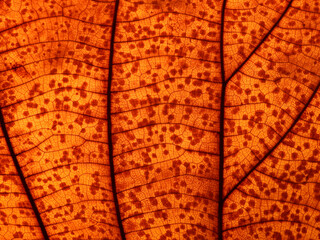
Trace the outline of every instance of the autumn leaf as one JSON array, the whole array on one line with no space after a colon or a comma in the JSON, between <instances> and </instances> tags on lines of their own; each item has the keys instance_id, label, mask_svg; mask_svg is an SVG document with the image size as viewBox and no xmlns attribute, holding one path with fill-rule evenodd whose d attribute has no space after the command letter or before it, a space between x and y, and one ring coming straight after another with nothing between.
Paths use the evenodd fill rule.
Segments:
<instances>
[{"instance_id":1,"label":"autumn leaf","mask_svg":"<svg viewBox=\"0 0 320 240\"><path fill-rule=\"evenodd\" d=\"M50 240L89 239L119 240L140 239L158 240L199 239L238 240L242 239L313 240L320 239L320 163L319 159L320 119L320 2L316 0L125 0L108 1L98 0L0 0L0 155L0 239Z\"/></svg>"}]
</instances>

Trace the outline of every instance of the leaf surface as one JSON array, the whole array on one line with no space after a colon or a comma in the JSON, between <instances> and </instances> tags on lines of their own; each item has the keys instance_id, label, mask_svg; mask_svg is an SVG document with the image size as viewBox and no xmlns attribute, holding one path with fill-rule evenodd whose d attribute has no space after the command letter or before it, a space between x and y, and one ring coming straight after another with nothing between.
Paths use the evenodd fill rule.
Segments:
<instances>
[{"instance_id":1,"label":"leaf surface","mask_svg":"<svg viewBox=\"0 0 320 240\"><path fill-rule=\"evenodd\" d=\"M170 239L319 239L320 168L318 143L320 136L319 88L320 84L320 13L318 0L242 0L182 1L178 0L82 1L77 0L59 1L8 0L0 2L0 143L0 239L157 239L161 240Z\"/></svg>"}]
</instances>

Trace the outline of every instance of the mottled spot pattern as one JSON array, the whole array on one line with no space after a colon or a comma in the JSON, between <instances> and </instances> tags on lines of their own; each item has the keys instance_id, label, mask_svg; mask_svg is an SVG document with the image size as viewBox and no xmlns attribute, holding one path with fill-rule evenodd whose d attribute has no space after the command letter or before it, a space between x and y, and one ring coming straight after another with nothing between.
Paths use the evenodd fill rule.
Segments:
<instances>
[{"instance_id":1,"label":"mottled spot pattern","mask_svg":"<svg viewBox=\"0 0 320 240\"><path fill-rule=\"evenodd\" d=\"M106 108L107 100L107 82L111 29L115 2L83 1L38 1L24 0L1 2L0 28L1 32L0 57L0 103L7 129L15 153L50 239L120 239L120 236L112 193L108 155ZM1 191L1 201L0 239L41 239L41 232L14 167L8 152L2 149L1 163L1 174L11 174L0 179ZM6 143L0 136L1 148L5 149ZM5 192L11 196L9 200L5 200Z\"/></svg>"},{"instance_id":2,"label":"mottled spot pattern","mask_svg":"<svg viewBox=\"0 0 320 240\"><path fill-rule=\"evenodd\" d=\"M221 7L221 2L205 2L197 4L184 1L120 1L117 31L115 40L114 73L112 88L112 114L116 179L119 192L119 201L127 239L209 239L216 235L217 230L218 168L218 136L221 81L219 44L220 18L218 11Z\"/></svg>"},{"instance_id":3,"label":"mottled spot pattern","mask_svg":"<svg viewBox=\"0 0 320 240\"><path fill-rule=\"evenodd\" d=\"M284 12L290 0L243 0L239 1L235 0L226 0L225 19L224 48L225 70L227 79L239 67L243 64L243 63L259 44L261 44L262 40L275 25L275 24Z\"/></svg>"},{"instance_id":4,"label":"mottled spot pattern","mask_svg":"<svg viewBox=\"0 0 320 240\"><path fill-rule=\"evenodd\" d=\"M2 0L0 4L0 112L0 239L44 239L40 227L14 163L6 136L7 132L15 155L49 237L53 240L100 239L124 240L121 236L121 224L127 240L233 239L274 239L279 240L320 239L320 182L319 178L320 102L319 88L320 84L320 3L316 0L146 0L114 1L92 0ZM118 22L112 24L116 13ZM223 200L219 202L219 189ZM114 175L116 192L112 183ZM219 218L223 226L219 230Z\"/></svg>"},{"instance_id":5,"label":"mottled spot pattern","mask_svg":"<svg viewBox=\"0 0 320 240\"><path fill-rule=\"evenodd\" d=\"M320 216L319 212L320 188L319 174L320 168L319 156L320 122L320 97L319 93L320 71L320 56L319 52L320 36L320 18L319 3L311 1L293 1L291 6L278 24L252 56L234 76L228 84L226 95L226 120L225 130L226 142L225 151L225 195L229 194L224 204L224 238L229 239L242 239L244 235L252 239L320 239L319 226ZM278 7L278 1L265 1L265 3L273 3ZM248 29L245 34L251 34ZM234 188L240 180L240 185Z\"/></svg>"}]
</instances>

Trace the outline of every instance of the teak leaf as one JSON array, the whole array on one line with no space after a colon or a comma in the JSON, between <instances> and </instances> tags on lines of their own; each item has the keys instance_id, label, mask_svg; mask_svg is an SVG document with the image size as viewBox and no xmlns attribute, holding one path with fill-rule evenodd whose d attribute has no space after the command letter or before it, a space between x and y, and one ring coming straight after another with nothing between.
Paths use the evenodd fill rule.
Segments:
<instances>
[{"instance_id":1,"label":"teak leaf","mask_svg":"<svg viewBox=\"0 0 320 240\"><path fill-rule=\"evenodd\" d=\"M166 240L197 239L238 240L242 239L311 240L320 239L320 91L320 2L316 0L88 0L0 0L0 155L0 239L53 240L99 239L104 240Z\"/></svg>"}]
</instances>

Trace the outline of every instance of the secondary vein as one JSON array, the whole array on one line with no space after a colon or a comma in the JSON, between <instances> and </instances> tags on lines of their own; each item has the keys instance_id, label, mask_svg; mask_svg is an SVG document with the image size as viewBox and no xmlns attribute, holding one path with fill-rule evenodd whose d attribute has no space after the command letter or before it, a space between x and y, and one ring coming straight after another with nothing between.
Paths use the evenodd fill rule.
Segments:
<instances>
[{"instance_id":1,"label":"secondary vein","mask_svg":"<svg viewBox=\"0 0 320 240\"><path fill-rule=\"evenodd\" d=\"M224 58L224 49L223 45L224 31L225 9L227 0L224 0L222 7L221 20L220 43L220 51L221 73L221 81L222 85L221 90L220 115L220 119L219 148L219 198L218 203L219 201L218 208L218 236L219 240L223 240L223 196L224 174L224 117L225 111L224 113L226 83L225 79Z\"/></svg>"},{"instance_id":2,"label":"secondary vein","mask_svg":"<svg viewBox=\"0 0 320 240\"><path fill-rule=\"evenodd\" d=\"M2 131L7 145L11 156L13 160L15 167L20 178L22 184L32 208L37 220L43 236L45 240L49 240L49 237L44 224L41 217L38 209L35 202L30 190L27 184L23 173L12 145L10 139L5 123L2 108L0 108L0 122Z\"/></svg>"},{"instance_id":3,"label":"secondary vein","mask_svg":"<svg viewBox=\"0 0 320 240\"><path fill-rule=\"evenodd\" d=\"M123 226L120 212L119 201L118 202L116 183L115 176L113 156L113 150L112 131L112 127L111 104L111 90L112 82L113 64L114 48L117 19L118 10L119 4L119 0L116 0L115 5L114 16L113 18L112 29L110 46L109 67L108 79L107 96L107 107L108 135L109 157L110 169L110 173L112 185L112 189L115 206L118 224L122 240L126 240L126 238Z\"/></svg>"}]
</instances>

